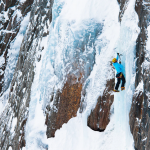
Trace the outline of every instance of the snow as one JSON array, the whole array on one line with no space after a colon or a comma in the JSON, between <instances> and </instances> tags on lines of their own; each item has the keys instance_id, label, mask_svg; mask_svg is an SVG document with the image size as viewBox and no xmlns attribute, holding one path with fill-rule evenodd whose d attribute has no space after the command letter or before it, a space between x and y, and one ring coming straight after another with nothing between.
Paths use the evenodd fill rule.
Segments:
<instances>
[{"instance_id":1,"label":"snow","mask_svg":"<svg viewBox=\"0 0 150 150\"><path fill-rule=\"evenodd\" d=\"M20 3L22 3L26 2L26 0L19 0Z\"/></svg>"},{"instance_id":2,"label":"snow","mask_svg":"<svg viewBox=\"0 0 150 150\"><path fill-rule=\"evenodd\" d=\"M7 103L9 96L9 90L8 88L0 98L0 115L2 113Z\"/></svg>"},{"instance_id":3,"label":"snow","mask_svg":"<svg viewBox=\"0 0 150 150\"><path fill-rule=\"evenodd\" d=\"M4 92L3 96L0 97L0 115L1 113L4 109L7 103L8 99L9 92L10 88L10 85L17 62L19 54L19 52L24 35L26 31L27 26L29 22L30 11L23 19L20 26L20 29L17 35L10 45L10 49L8 49L8 54L7 56L9 57L8 60L4 75L4 81L3 92ZM0 63L3 63L4 61L3 54L0 58ZM19 14L18 13L18 11L13 14L14 17L17 13L18 15L19 16L17 18L21 17L20 16L20 11Z\"/></svg>"},{"instance_id":4,"label":"snow","mask_svg":"<svg viewBox=\"0 0 150 150\"><path fill-rule=\"evenodd\" d=\"M8 150L12 150L12 147L10 145Z\"/></svg>"},{"instance_id":5,"label":"snow","mask_svg":"<svg viewBox=\"0 0 150 150\"><path fill-rule=\"evenodd\" d=\"M12 122L11 133L13 133L15 129L15 127L17 123L17 117L16 117L14 118L13 118Z\"/></svg>"},{"instance_id":6,"label":"snow","mask_svg":"<svg viewBox=\"0 0 150 150\"><path fill-rule=\"evenodd\" d=\"M5 60L3 56L1 54L0 59L0 66L4 66L3 65L5 62ZM0 72L0 74L1 74L1 73Z\"/></svg>"},{"instance_id":7,"label":"snow","mask_svg":"<svg viewBox=\"0 0 150 150\"><path fill-rule=\"evenodd\" d=\"M130 0L127 5L121 24L118 22L119 6L116 0L81 0L55 0L53 7L53 19L49 30L50 34L40 45L46 45L42 53L42 58L40 62L36 62L35 78L32 87L32 91L29 112L29 117L26 128L26 149L29 150L48 148L54 150L100 150L134 150L134 143L129 124L129 113L132 101L134 91L135 71L135 50L136 40L139 32L138 23L138 17L134 9L135 4L135 0ZM54 92L55 95L57 89L62 87L65 80L65 75L71 71L72 71L72 67L69 68L70 62L75 59L75 53L79 51L79 58L80 62L88 61L92 58L95 63L90 74L85 81L86 95L84 101L85 108L82 114L78 112L77 117L70 119L68 123L63 125L61 129L57 130L55 134L55 138L51 138L47 139L46 134L45 117L44 113L45 107L50 98L50 93ZM114 71L110 64L112 58L116 57L115 52L123 54L122 59L122 63L124 67L124 74L126 78L126 90L116 94L114 94L114 113L111 115L110 122L104 132L97 132L90 129L87 125L87 118L93 108L95 107L98 97L103 94L107 80L114 78ZM86 38L88 31L91 36L97 31L94 29L98 29L99 33L97 36L93 36L94 45L90 46L90 44L86 42L87 47L83 53L81 53L75 42L83 41L87 42ZM93 64L89 62L89 67Z\"/></svg>"},{"instance_id":8,"label":"snow","mask_svg":"<svg viewBox=\"0 0 150 150\"><path fill-rule=\"evenodd\" d=\"M8 64L6 68L4 80L6 81L5 85L6 83L7 85L7 80L9 80L8 82L10 82L11 78L12 78L15 67L18 59L19 53L19 52L23 38L24 34L25 34L27 25L28 25L30 13L28 13L24 18L21 24L19 32L16 37L14 41L12 42L9 50L8 51L8 55L9 59L8 60Z\"/></svg>"},{"instance_id":9,"label":"snow","mask_svg":"<svg viewBox=\"0 0 150 150\"><path fill-rule=\"evenodd\" d=\"M77 150L84 150L82 149L89 150L93 149L95 150L99 149L104 150L109 149L113 147L112 143L114 142L113 138L112 132L114 129L114 124L109 124L109 125L106 131L100 134L99 132L95 132L93 131L84 124L83 120L81 114L80 116L73 118L66 124L63 125L61 129L62 130L57 130L55 134L55 138L54 139L50 139L48 143L50 148L54 150L59 149L66 150L64 149L70 150L68 149ZM113 117L112 120L114 119ZM108 136L111 135L112 135L112 136ZM56 143L57 140L57 145ZM108 143L110 144L107 144Z\"/></svg>"},{"instance_id":10,"label":"snow","mask_svg":"<svg viewBox=\"0 0 150 150\"><path fill-rule=\"evenodd\" d=\"M17 33L12 31L6 30L1 30L0 33L2 32L7 33Z\"/></svg>"},{"instance_id":11,"label":"snow","mask_svg":"<svg viewBox=\"0 0 150 150\"><path fill-rule=\"evenodd\" d=\"M147 77L148 77L150 70L150 25L147 27L148 35L146 46L145 55L145 59L143 65L145 70L147 70ZM150 92L146 91L146 95L148 99L148 106L150 109Z\"/></svg>"},{"instance_id":12,"label":"snow","mask_svg":"<svg viewBox=\"0 0 150 150\"><path fill-rule=\"evenodd\" d=\"M139 93L139 92L143 92L143 84L144 86L143 81L142 79L141 81L138 85L136 89L134 94L137 96Z\"/></svg>"},{"instance_id":13,"label":"snow","mask_svg":"<svg viewBox=\"0 0 150 150\"><path fill-rule=\"evenodd\" d=\"M1 115L3 108L3 103L4 102L0 101L0 111L1 109L0 113Z\"/></svg>"},{"instance_id":14,"label":"snow","mask_svg":"<svg viewBox=\"0 0 150 150\"><path fill-rule=\"evenodd\" d=\"M26 143L26 148L23 149L28 149L32 150L41 148L42 149L47 148L48 145L44 142L47 141L46 134L45 136L46 131L46 127L44 124L45 120L45 116L43 115L43 111L42 107L43 105L43 101L40 101L40 87L39 83L40 84L39 80L41 80L40 76L41 66L42 65L41 63L37 61L36 63L36 67L37 66L35 71L36 73L32 87L32 96L31 94L32 99L30 105L29 112L29 118L27 122L26 131L26 139L27 145ZM40 44L41 48L44 46L46 47L43 49L47 49L47 37L44 37ZM35 136L36 134L36 138Z\"/></svg>"}]
</instances>

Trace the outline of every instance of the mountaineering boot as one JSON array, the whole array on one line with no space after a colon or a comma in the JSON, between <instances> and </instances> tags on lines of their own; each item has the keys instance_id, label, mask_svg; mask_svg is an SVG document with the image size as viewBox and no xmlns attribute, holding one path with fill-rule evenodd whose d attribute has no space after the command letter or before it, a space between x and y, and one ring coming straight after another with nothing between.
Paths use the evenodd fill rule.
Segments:
<instances>
[{"instance_id":1,"label":"mountaineering boot","mask_svg":"<svg viewBox=\"0 0 150 150\"><path fill-rule=\"evenodd\" d=\"M121 92L118 90L114 89L114 92Z\"/></svg>"},{"instance_id":2,"label":"mountaineering boot","mask_svg":"<svg viewBox=\"0 0 150 150\"><path fill-rule=\"evenodd\" d=\"M125 90L125 87L121 87L121 91Z\"/></svg>"}]
</instances>

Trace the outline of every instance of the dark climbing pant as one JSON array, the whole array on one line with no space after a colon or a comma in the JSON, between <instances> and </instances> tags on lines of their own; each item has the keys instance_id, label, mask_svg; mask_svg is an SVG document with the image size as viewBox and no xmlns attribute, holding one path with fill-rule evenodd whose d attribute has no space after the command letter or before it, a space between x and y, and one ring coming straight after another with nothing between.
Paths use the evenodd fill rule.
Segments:
<instances>
[{"instance_id":1,"label":"dark climbing pant","mask_svg":"<svg viewBox=\"0 0 150 150\"><path fill-rule=\"evenodd\" d=\"M117 82L115 88L117 91L120 84L121 79L122 80L122 84L121 87L124 87L126 80L125 82L125 78L123 74L121 73L120 73L116 75L117 78ZM122 74L122 77L120 79L120 75Z\"/></svg>"}]
</instances>

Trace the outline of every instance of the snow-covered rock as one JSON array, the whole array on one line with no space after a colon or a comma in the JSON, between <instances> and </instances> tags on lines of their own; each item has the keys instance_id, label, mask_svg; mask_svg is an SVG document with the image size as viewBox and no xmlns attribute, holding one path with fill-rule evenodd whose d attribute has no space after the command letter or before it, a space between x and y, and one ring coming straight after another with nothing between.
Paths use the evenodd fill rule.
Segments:
<instances>
[{"instance_id":1,"label":"snow-covered rock","mask_svg":"<svg viewBox=\"0 0 150 150\"><path fill-rule=\"evenodd\" d=\"M19 149L30 150L46 149L59 150L92 150L128 150L150 148L149 135L150 81L150 50L149 39L150 35L149 18L149 8L150 2L143 0L81 0L16 0L2 0L0 3L0 104L0 149L5 150L15 150ZM116 57L117 52L122 53L122 63L124 67L124 74L126 78L126 90L116 94L113 93L115 81L115 72L111 62L112 58Z\"/></svg>"}]
</instances>

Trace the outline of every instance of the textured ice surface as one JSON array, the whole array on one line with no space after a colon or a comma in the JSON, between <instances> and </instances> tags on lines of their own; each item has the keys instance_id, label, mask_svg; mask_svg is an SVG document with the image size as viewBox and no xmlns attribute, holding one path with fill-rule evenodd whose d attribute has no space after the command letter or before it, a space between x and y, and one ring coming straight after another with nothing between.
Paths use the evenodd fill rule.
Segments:
<instances>
[{"instance_id":1,"label":"textured ice surface","mask_svg":"<svg viewBox=\"0 0 150 150\"><path fill-rule=\"evenodd\" d=\"M135 0L130 0L125 11L121 24L118 22L119 6L116 0L81 0L55 0L53 8L53 19L50 28L50 33L47 42L47 46L43 52L41 62L37 63L36 75L32 89L31 102L29 112L29 117L26 129L26 135L27 145L26 149L30 150L33 149L43 149L47 147L53 150L81 150L100 150L133 150L133 139L129 127L129 112L132 100L135 71L135 48L136 40L139 31L138 26L138 17L134 10ZM77 117L73 118L66 124L64 124L60 130L56 131L56 137L54 138L46 139L46 127L44 124L44 115L42 110L50 98L50 93L53 92L55 93L58 88L61 88L65 80L66 74L75 71L74 73L77 74L79 70L74 69L72 65L72 61L85 64L83 69L85 72L85 85L86 95L84 99L85 109L82 115L78 113ZM117 52L122 53L122 63L124 67L124 72L126 79L126 90L119 93L115 94L114 107L114 113L111 117L110 122L105 131L106 132L101 133L93 131L87 127L87 118L91 110L95 107L98 97L102 94L106 84L106 81L114 77L112 68L110 64L113 57L115 57ZM91 72L86 71L88 67L91 67Z\"/></svg>"}]
</instances>

